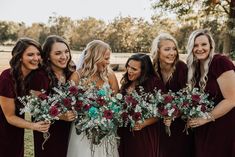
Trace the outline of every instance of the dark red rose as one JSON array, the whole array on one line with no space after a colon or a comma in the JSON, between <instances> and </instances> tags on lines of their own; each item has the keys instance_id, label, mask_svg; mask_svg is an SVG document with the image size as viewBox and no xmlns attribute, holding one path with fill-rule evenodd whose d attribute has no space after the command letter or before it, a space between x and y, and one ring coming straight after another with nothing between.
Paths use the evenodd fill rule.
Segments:
<instances>
[{"instance_id":1,"label":"dark red rose","mask_svg":"<svg viewBox=\"0 0 235 157\"><path fill-rule=\"evenodd\" d=\"M76 86L70 86L72 87L68 87L70 88L68 89L70 93L74 95L78 94L78 87Z\"/></svg>"},{"instance_id":2,"label":"dark red rose","mask_svg":"<svg viewBox=\"0 0 235 157\"><path fill-rule=\"evenodd\" d=\"M63 103L66 108L71 108L71 106L72 100L69 98L65 98L64 100L63 98Z\"/></svg>"},{"instance_id":3,"label":"dark red rose","mask_svg":"<svg viewBox=\"0 0 235 157\"><path fill-rule=\"evenodd\" d=\"M204 114L206 111L206 105L205 104L201 104L201 110Z\"/></svg>"},{"instance_id":4,"label":"dark red rose","mask_svg":"<svg viewBox=\"0 0 235 157\"><path fill-rule=\"evenodd\" d=\"M45 100L49 97L44 93L42 93L38 95L38 98L42 99L40 100Z\"/></svg>"},{"instance_id":5,"label":"dark red rose","mask_svg":"<svg viewBox=\"0 0 235 157\"><path fill-rule=\"evenodd\" d=\"M166 95L165 97L164 95L164 102L165 104L170 103L172 102L174 97L170 95Z\"/></svg>"},{"instance_id":6,"label":"dark red rose","mask_svg":"<svg viewBox=\"0 0 235 157\"><path fill-rule=\"evenodd\" d=\"M75 109L76 111L81 110L82 106L83 106L83 102L79 100L78 100L75 105Z\"/></svg>"},{"instance_id":7,"label":"dark red rose","mask_svg":"<svg viewBox=\"0 0 235 157\"><path fill-rule=\"evenodd\" d=\"M90 104L86 104L85 106L84 104L84 108L83 106L84 110L86 110L86 111L90 109L91 105Z\"/></svg>"},{"instance_id":8,"label":"dark red rose","mask_svg":"<svg viewBox=\"0 0 235 157\"><path fill-rule=\"evenodd\" d=\"M51 106L53 107L50 107L49 111L49 115L53 116L51 117L56 117L59 113L59 111L57 107L55 106Z\"/></svg>"},{"instance_id":9,"label":"dark red rose","mask_svg":"<svg viewBox=\"0 0 235 157\"><path fill-rule=\"evenodd\" d=\"M198 95L192 95L192 100L196 102L199 102L200 100L200 96Z\"/></svg>"},{"instance_id":10,"label":"dark red rose","mask_svg":"<svg viewBox=\"0 0 235 157\"><path fill-rule=\"evenodd\" d=\"M123 112L121 115L122 118L125 122L128 118L128 113L127 112Z\"/></svg>"},{"instance_id":11,"label":"dark red rose","mask_svg":"<svg viewBox=\"0 0 235 157\"><path fill-rule=\"evenodd\" d=\"M133 106L131 107L136 107L137 103L138 103L136 99L131 96L127 96L125 97L125 101L127 104L131 104Z\"/></svg>"},{"instance_id":12,"label":"dark red rose","mask_svg":"<svg viewBox=\"0 0 235 157\"><path fill-rule=\"evenodd\" d=\"M133 116L132 117L134 121L137 121L141 119L141 113L139 112L135 112Z\"/></svg>"},{"instance_id":13,"label":"dark red rose","mask_svg":"<svg viewBox=\"0 0 235 157\"><path fill-rule=\"evenodd\" d=\"M168 110L163 107L165 106L160 106L159 109L159 113L163 116L168 116Z\"/></svg>"},{"instance_id":14,"label":"dark red rose","mask_svg":"<svg viewBox=\"0 0 235 157\"><path fill-rule=\"evenodd\" d=\"M180 111L178 107L176 106L178 105L173 105L173 107L175 110L173 114L173 115L177 117L180 113Z\"/></svg>"},{"instance_id":15,"label":"dark red rose","mask_svg":"<svg viewBox=\"0 0 235 157\"><path fill-rule=\"evenodd\" d=\"M106 104L106 102L102 97L98 97L96 101L100 106L102 106Z\"/></svg>"},{"instance_id":16,"label":"dark red rose","mask_svg":"<svg viewBox=\"0 0 235 157\"><path fill-rule=\"evenodd\" d=\"M113 115L112 111L108 110L105 110L104 113L104 117L107 119L112 119Z\"/></svg>"}]
</instances>

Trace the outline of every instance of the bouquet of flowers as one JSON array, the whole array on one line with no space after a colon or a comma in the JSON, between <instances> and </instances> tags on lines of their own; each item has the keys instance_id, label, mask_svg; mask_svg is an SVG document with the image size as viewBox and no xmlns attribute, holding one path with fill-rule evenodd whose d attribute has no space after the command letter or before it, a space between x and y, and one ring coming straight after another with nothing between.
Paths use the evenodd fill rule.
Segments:
<instances>
[{"instance_id":1,"label":"bouquet of flowers","mask_svg":"<svg viewBox=\"0 0 235 157\"><path fill-rule=\"evenodd\" d=\"M110 141L116 141L117 135L117 128L122 124L121 117L121 109L118 103L122 98L122 94L117 94L116 96L112 96L112 91L108 85L101 88L96 87L95 83L91 83L85 87L84 84L80 84L76 87L79 89L86 87L86 90L83 90L81 95L76 98L76 104L74 108L76 110L78 118L75 121L76 131L78 135L85 131L87 138L91 140L91 143L97 145L101 143L103 138L105 138Z\"/></svg>"},{"instance_id":2,"label":"bouquet of flowers","mask_svg":"<svg viewBox=\"0 0 235 157\"><path fill-rule=\"evenodd\" d=\"M18 98L20 101L24 106L24 107L20 109L20 114L26 113L26 112L30 114L32 117L34 122L43 121L50 121L58 120L58 116L61 112L60 108L57 106L55 98L51 97L45 93L46 92L42 90L40 94L38 96L32 92L28 95L22 97L18 97Z\"/></svg>"},{"instance_id":3,"label":"bouquet of flowers","mask_svg":"<svg viewBox=\"0 0 235 157\"><path fill-rule=\"evenodd\" d=\"M209 95L205 93L200 91L198 88L193 88L191 91L189 87L186 87L178 92L179 98L179 106L182 116L181 114L182 119L186 120L188 119L201 117L206 119L207 118L211 115L207 114L214 108L213 104L215 103L209 99ZM187 129L186 132L188 135Z\"/></svg>"},{"instance_id":4,"label":"bouquet of flowers","mask_svg":"<svg viewBox=\"0 0 235 157\"><path fill-rule=\"evenodd\" d=\"M177 96L174 92L170 91L166 94L164 94L160 96L159 97L160 102L157 107L158 112L158 116L162 118L167 118L173 120L180 115L180 111L178 105L178 101ZM165 126L166 133L170 136L171 136L171 131L169 126Z\"/></svg>"},{"instance_id":5,"label":"bouquet of flowers","mask_svg":"<svg viewBox=\"0 0 235 157\"><path fill-rule=\"evenodd\" d=\"M57 102L55 98L47 95L45 92L45 91L42 90L40 94L38 95L32 92L28 95L22 97L18 97L19 101L24 105L24 107L20 109L20 114L27 113L28 113L31 115L34 122L43 121L47 121L52 122L59 119L58 116L59 116L61 112L61 107L55 102ZM44 147L43 147L45 143L49 138L50 137L50 133L48 131L47 133L43 133L44 141L42 144L42 149L44 149Z\"/></svg>"},{"instance_id":6,"label":"bouquet of flowers","mask_svg":"<svg viewBox=\"0 0 235 157\"><path fill-rule=\"evenodd\" d=\"M124 126L127 126L129 123L131 128L132 128L135 126L136 122L144 122L144 120L150 118L155 117L157 116L157 112L156 108L157 104L157 99L155 99L154 95L151 93L144 92L144 89L141 85L139 88L139 92L138 92L135 90L133 90L130 94L125 96L124 99L125 102L122 107L122 117L124 121Z\"/></svg>"}]
</instances>

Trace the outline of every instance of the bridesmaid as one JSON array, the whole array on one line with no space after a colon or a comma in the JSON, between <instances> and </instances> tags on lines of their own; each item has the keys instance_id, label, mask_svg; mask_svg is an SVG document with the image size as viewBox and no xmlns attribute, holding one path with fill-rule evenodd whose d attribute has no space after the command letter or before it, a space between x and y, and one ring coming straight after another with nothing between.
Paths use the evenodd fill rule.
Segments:
<instances>
[{"instance_id":1,"label":"bridesmaid","mask_svg":"<svg viewBox=\"0 0 235 157\"><path fill-rule=\"evenodd\" d=\"M153 63L155 70L157 74L161 79L164 85L164 87L166 94L170 90L174 92L178 91L186 86L187 78L187 66L183 61L179 60L179 55L178 51L177 42L170 34L162 33L156 37L153 42L151 51L153 58ZM165 131L165 127L164 123L160 123L159 144L160 142L159 151L159 157L173 157L177 156L182 157L193 157L193 137L192 132L188 135L183 131L186 125L186 123L179 117L172 122L172 124L170 119L165 121L171 124L171 136L167 135Z\"/></svg>"},{"instance_id":2,"label":"bridesmaid","mask_svg":"<svg viewBox=\"0 0 235 157\"><path fill-rule=\"evenodd\" d=\"M150 118L141 123L137 123L134 127L132 132L129 127L123 127L119 129L120 140L119 153L119 157L156 157L159 145L158 140L157 123L157 118ZM147 54L134 54L127 60L126 67L127 72L126 72L121 80L121 92L125 95L130 94L134 89L138 91L140 86L144 87L145 92L152 92L155 87L159 89L163 89L163 85L156 75L150 58Z\"/></svg>"},{"instance_id":3,"label":"bridesmaid","mask_svg":"<svg viewBox=\"0 0 235 157\"><path fill-rule=\"evenodd\" d=\"M38 68L40 63L41 57L41 45L37 42L29 38L20 38L15 45L12 51L12 57L10 61L10 68L3 71L0 77L0 131L0 157L24 157L24 128L31 129L37 131L43 132L47 132L49 128L49 124L45 122L38 122L34 123L24 120L24 114L20 116L20 108L24 108L17 98L19 96L23 96L29 93L29 84L33 71Z\"/></svg>"},{"instance_id":4,"label":"bridesmaid","mask_svg":"<svg viewBox=\"0 0 235 157\"><path fill-rule=\"evenodd\" d=\"M211 115L207 119L199 118L191 119L188 123L190 127L195 128L195 153L196 157L235 157L235 108L234 110L235 103L235 74L234 72L235 68L232 62L226 57L219 54L214 54L215 43L210 33L205 29L195 30L195 31L191 33L187 46L188 56L187 60L189 72L188 73L188 83L193 87L199 87L203 91L209 94L213 99L215 103L215 107L209 115Z\"/></svg>"},{"instance_id":5,"label":"bridesmaid","mask_svg":"<svg viewBox=\"0 0 235 157\"><path fill-rule=\"evenodd\" d=\"M41 91L39 90L43 89L48 93L53 92L52 88L57 86L58 82L65 83L68 79L72 73L69 69L69 64L71 60L71 55L69 46L64 39L60 37L55 35L50 35L52 36L48 36L43 45L43 54L42 52L43 65L41 69L34 75L32 83L31 88L36 91ZM60 116L60 120L55 121L51 126L49 130L50 136L48 140L44 145L44 150L42 150L42 144L44 140L43 134L38 132L34 132L34 137L35 157L48 157L52 156L61 157L66 157L67 152L69 135L71 122L75 119L75 114L69 110L68 112Z\"/></svg>"}]
</instances>

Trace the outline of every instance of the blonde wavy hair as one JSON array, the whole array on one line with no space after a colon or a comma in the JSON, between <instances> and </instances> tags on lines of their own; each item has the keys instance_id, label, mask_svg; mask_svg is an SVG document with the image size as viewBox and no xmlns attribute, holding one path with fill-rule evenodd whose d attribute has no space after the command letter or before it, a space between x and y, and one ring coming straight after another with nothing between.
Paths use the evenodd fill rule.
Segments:
<instances>
[{"instance_id":1,"label":"blonde wavy hair","mask_svg":"<svg viewBox=\"0 0 235 157\"><path fill-rule=\"evenodd\" d=\"M196 79L195 77L197 68L200 66L199 63L199 62L195 57L193 53L193 51L195 40L198 37L204 35L208 38L210 46L210 50L209 55L205 62L203 62L203 70L200 70L201 74L199 84L199 86L204 92L208 78L207 76L209 69L210 64L213 58L215 49L215 43L210 32L208 30L204 29L198 29L191 33L191 34L188 41L187 48L188 58L187 56L188 74L188 83L192 89L196 84Z\"/></svg>"},{"instance_id":2,"label":"blonde wavy hair","mask_svg":"<svg viewBox=\"0 0 235 157\"><path fill-rule=\"evenodd\" d=\"M178 44L177 43L176 39L174 37L167 33L162 33L160 34L153 40L151 48L151 53L153 60L153 65L155 70L158 75L159 75L160 69L159 64L160 66L159 54L160 56L159 52L161 45L161 41L163 41L167 40L171 41L175 44L176 48L177 54L176 58L172 66L173 69L170 77L171 78L173 73L174 73L176 65L176 64L179 60Z\"/></svg>"},{"instance_id":3,"label":"blonde wavy hair","mask_svg":"<svg viewBox=\"0 0 235 157\"><path fill-rule=\"evenodd\" d=\"M82 65L81 72L81 76L84 78L91 78L91 76L98 74L103 81L107 81L108 79L108 75L109 67L107 67L101 72L98 71L97 64L103 61L104 60L104 56L107 51L110 51L111 53L111 49L110 46L106 43L100 40L94 40L87 44L87 45L85 49L84 62Z\"/></svg>"}]
</instances>

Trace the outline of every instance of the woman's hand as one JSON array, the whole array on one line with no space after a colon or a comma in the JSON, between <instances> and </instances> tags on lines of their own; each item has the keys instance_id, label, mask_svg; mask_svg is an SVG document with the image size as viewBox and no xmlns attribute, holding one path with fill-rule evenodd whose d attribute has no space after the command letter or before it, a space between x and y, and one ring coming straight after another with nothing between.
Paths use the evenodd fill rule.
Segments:
<instances>
[{"instance_id":1,"label":"woman's hand","mask_svg":"<svg viewBox=\"0 0 235 157\"><path fill-rule=\"evenodd\" d=\"M67 112L59 116L59 119L66 121L74 121L75 120L77 115L76 114L74 111L67 111Z\"/></svg>"},{"instance_id":2,"label":"woman's hand","mask_svg":"<svg viewBox=\"0 0 235 157\"><path fill-rule=\"evenodd\" d=\"M46 121L39 121L41 122L32 123L32 130L37 130L35 131L44 132L42 133L47 132L48 132L50 126L50 122Z\"/></svg>"},{"instance_id":3,"label":"woman's hand","mask_svg":"<svg viewBox=\"0 0 235 157\"><path fill-rule=\"evenodd\" d=\"M172 118L168 117L165 117L163 121L163 123L166 125L164 126L170 127L172 122Z\"/></svg>"},{"instance_id":4,"label":"woman's hand","mask_svg":"<svg viewBox=\"0 0 235 157\"><path fill-rule=\"evenodd\" d=\"M139 122L136 122L134 127L133 128L134 131L139 131L143 129L145 126L146 128L145 120L143 123Z\"/></svg>"},{"instance_id":5,"label":"woman's hand","mask_svg":"<svg viewBox=\"0 0 235 157\"><path fill-rule=\"evenodd\" d=\"M194 118L189 120L188 119L187 125L188 127L195 128L203 125L211 121L210 119L198 118Z\"/></svg>"}]
</instances>

